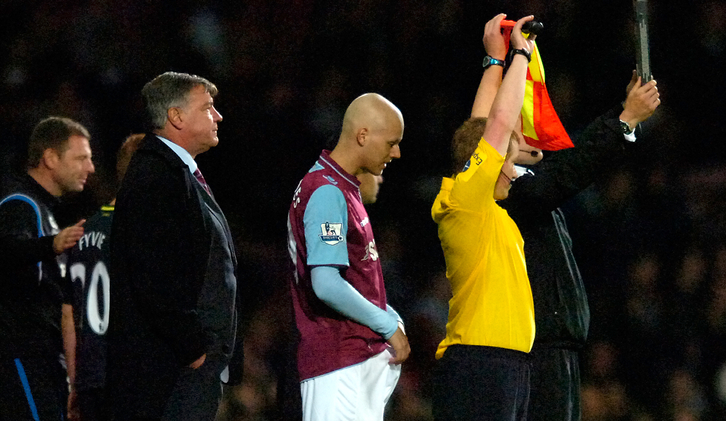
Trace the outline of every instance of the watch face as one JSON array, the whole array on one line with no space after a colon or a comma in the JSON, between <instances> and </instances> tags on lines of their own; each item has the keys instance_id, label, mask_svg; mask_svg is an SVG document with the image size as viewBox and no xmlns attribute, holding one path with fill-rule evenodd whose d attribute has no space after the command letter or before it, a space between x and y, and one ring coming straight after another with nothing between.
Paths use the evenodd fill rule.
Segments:
<instances>
[{"instance_id":1,"label":"watch face","mask_svg":"<svg viewBox=\"0 0 726 421\"><path fill-rule=\"evenodd\" d=\"M634 130L630 128L630 127L626 122L622 121L620 121L620 125L623 133L625 134L629 134L633 132Z\"/></svg>"},{"instance_id":2,"label":"watch face","mask_svg":"<svg viewBox=\"0 0 726 421\"><path fill-rule=\"evenodd\" d=\"M489 56L485 56L485 57L482 64L484 69L488 68L492 65L499 65L503 66L503 62L501 60L493 59L493 58Z\"/></svg>"}]
</instances>

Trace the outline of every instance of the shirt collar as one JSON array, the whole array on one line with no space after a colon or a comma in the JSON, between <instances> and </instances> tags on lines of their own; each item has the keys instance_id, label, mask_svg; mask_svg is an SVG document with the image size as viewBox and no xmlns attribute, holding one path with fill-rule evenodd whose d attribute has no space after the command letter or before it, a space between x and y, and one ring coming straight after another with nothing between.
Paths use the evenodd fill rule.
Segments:
<instances>
[{"instance_id":1,"label":"shirt collar","mask_svg":"<svg viewBox=\"0 0 726 421\"><path fill-rule=\"evenodd\" d=\"M155 135L165 144L188 166L191 173L194 174L198 167L196 163L190 154L190 153L180 146L165 138L159 135Z\"/></svg>"},{"instance_id":2,"label":"shirt collar","mask_svg":"<svg viewBox=\"0 0 726 421\"><path fill-rule=\"evenodd\" d=\"M330 157L330 150L323 150L319 159L319 160L324 162L347 181L351 184L357 188L360 186L360 181L354 176L350 174L346 171L336 162Z\"/></svg>"},{"instance_id":3,"label":"shirt collar","mask_svg":"<svg viewBox=\"0 0 726 421\"><path fill-rule=\"evenodd\" d=\"M514 167L518 177L520 177L526 174L529 174L534 175L534 172L529 168L522 166L514 165Z\"/></svg>"}]
</instances>

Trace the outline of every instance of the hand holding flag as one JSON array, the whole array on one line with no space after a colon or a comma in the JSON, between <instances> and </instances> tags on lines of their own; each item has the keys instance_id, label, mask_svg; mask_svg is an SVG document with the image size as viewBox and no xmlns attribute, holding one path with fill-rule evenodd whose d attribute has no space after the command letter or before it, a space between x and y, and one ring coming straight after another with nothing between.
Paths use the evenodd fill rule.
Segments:
<instances>
[{"instance_id":1,"label":"hand holding flag","mask_svg":"<svg viewBox=\"0 0 726 421\"><path fill-rule=\"evenodd\" d=\"M483 39L483 44L487 54L493 58L504 61L509 43L508 38L506 42L501 29L501 23L506 16L504 13L500 13L485 24Z\"/></svg>"},{"instance_id":2,"label":"hand holding flag","mask_svg":"<svg viewBox=\"0 0 726 421\"><path fill-rule=\"evenodd\" d=\"M535 42L531 54L531 61L528 68L524 102L522 110L522 133L528 145L546 150L557 150L569 148L574 146L558 117L550 100L545 84L545 75L541 57ZM514 26L515 21L503 20L500 27L504 30L503 39L505 49L508 49L511 32ZM529 34L530 39L534 36L533 32Z\"/></svg>"}]
</instances>

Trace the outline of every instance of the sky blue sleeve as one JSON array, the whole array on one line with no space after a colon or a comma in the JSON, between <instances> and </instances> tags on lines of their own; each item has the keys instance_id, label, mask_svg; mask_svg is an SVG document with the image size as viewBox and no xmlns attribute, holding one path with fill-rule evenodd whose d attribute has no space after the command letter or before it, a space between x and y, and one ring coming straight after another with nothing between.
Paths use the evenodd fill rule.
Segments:
<instances>
[{"instance_id":1,"label":"sky blue sleeve","mask_svg":"<svg viewBox=\"0 0 726 421\"><path fill-rule=\"evenodd\" d=\"M315 190L309 200L303 218L307 251L307 264L311 266L321 265L336 266L349 266L347 243L346 239L348 224L347 218L348 214L346 201L340 189L332 185L324 185Z\"/></svg>"},{"instance_id":2,"label":"sky blue sleeve","mask_svg":"<svg viewBox=\"0 0 726 421\"><path fill-rule=\"evenodd\" d=\"M379 333L386 341L398 330L398 320L394 315L378 307L369 301L345 280L341 276L338 268L327 266L319 266L312 269L311 274L313 290L318 298L336 311L353 320L368 327L375 332Z\"/></svg>"},{"instance_id":3,"label":"sky blue sleeve","mask_svg":"<svg viewBox=\"0 0 726 421\"><path fill-rule=\"evenodd\" d=\"M386 310L387 312L399 322L403 324L403 321L398 312L392 307L388 304L386 304L387 309Z\"/></svg>"}]
</instances>

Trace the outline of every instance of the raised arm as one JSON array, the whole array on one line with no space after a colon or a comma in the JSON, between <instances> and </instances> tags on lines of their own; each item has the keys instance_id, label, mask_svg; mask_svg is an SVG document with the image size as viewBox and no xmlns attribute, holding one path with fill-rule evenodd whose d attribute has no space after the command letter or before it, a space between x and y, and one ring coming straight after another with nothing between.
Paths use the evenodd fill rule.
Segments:
<instances>
[{"instance_id":1,"label":"raised arm","mask_svg":"<svg viewBox=\"0 0 726 421\"><path fill-rule=\"evenodd\" d=\"M618 120L626 121L633 128L639 123L651 116L660 103L658 92L654 80L641 86L640 80L635 73L627 88L628 96L622 109L619 104L590 123L575 141L576 147L558 151L534 167L535 176L529 175L519 177L513 185L508 198L499 203L521 227L530 223L534 225L541 223L542 218L550 218L550 212L612 170L627 157L632 140L625 136Z\"/></svg>"},{"instance_id":2,"label":"raised arm","mask_svg":"<svg viewBox=\"0 0 726 421\"><path fill-rule=\"evenodd\" d=\"M512 61L494 99L484 132L484 139L504 157L506 154L511 134L514 129L523 104L526 76L529 60L525 55L517 53L513 56ZM525 50L529 55L533 51L534 35L527 39L522 35L521 27L525 22L533 20L533 16L531 15L517 21L513 29L510 41L514 50Z\"/></svg>"},{"instance_id":3,"label":"raised arm","mask_svg":"<svg viewBox=\"0 0 726 421\"><path fill-rule=\"evenodd\" d=\"M471 114L471 117L488 117L493 102L502 80L503 66L493 64L485 68L474 101ZM504 62L506 54L506 48L503 36L501 32L501 22L507 15L502 13L492 18L485 26L483 40L483 44L488 56L499 61Z\"/></svg>"}]
</instances>

